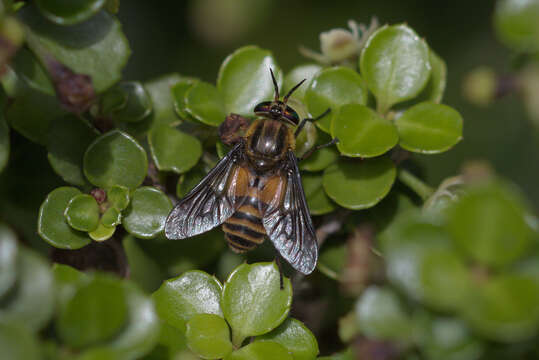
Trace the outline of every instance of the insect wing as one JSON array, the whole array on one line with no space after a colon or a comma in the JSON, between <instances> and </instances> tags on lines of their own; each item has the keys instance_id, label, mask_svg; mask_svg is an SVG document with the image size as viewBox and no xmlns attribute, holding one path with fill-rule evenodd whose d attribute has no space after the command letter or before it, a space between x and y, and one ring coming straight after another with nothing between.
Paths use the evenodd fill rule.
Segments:
<instances>
[{"instance_id":1,"label":"insect wing","mask_svg":"<svg viewBox=\"0 0 539 360\"><path fill-rule=\"evenodd\" d=\"M165 228L165 234L168 239L182 239L203 233L221 224L232 216L239 204L235 194L244 192L248 182L248 176L246 170L239 166L237 161L243 153L243 144L239 143L225 156L218 163L195 188L190 191L172 210L166 219Z\"/></svg>"},{"instance_id":2,"label":"insect wing","mask_svg":"<svg viewBox=\"0 0 539 360\"><path fill-rule=\"evenodd\" d=\"M268 206L263 217L263 225L270 239L283 258L287 260L297 271L306 274L312 273L316 265L318 256L318 245L314 229L305 197L302 185L296 157L293 152L288 151L287 158L287 165L281 174L283 178L280 186L274 188L273 200L267 201ZM269 195L262 194L265 199Z\"/></svg>"}]
</instances>

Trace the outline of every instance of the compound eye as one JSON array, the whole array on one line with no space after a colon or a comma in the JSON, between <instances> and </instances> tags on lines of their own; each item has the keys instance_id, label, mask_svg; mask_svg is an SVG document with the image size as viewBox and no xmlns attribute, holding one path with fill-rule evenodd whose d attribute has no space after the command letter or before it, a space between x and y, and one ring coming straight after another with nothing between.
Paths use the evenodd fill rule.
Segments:
<instances>
[{"instance_id":1,"label":"compound eye","mask_svg":"<svg viewBox=\"0 0 539 360\"><path fill-rule=\"evenodd\" d=\"M275 118L279 118L281 115L281 111L280 107L276 106L273 106L270 111L271 116Z\"/></svg>"}]
</instances>

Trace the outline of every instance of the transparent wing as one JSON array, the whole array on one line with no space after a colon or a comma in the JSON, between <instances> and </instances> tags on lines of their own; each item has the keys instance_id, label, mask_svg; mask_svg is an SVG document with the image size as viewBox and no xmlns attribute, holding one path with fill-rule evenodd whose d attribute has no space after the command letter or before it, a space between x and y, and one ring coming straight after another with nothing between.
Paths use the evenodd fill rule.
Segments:
<instances>
[{"instance_id":1,"label":"transparent wing","mask_svg":"<svg viewBox=\"0 0 539 360\"><path fill-rule=\"evenodd\" d=\"M240 142L226 155L218 163L195 188L190 191L172 210L166 219L165 228L165 234L168 239L182 239L203 233L221 224L231 216L239 205L236 194L245 192L247 184L247 173L239 164L239 160L243 155L243 144Z\"/></svg>"},{"instance_id":2,"label":"transparent wing","mask_svg":"<svg viewBox=\"0 0 539 360\"><path fill-rule=\"evenodd\" d=\"M312 273L316 265L318 256L318 247L317 240L302 186L296 156L290 150L287 155L287 163L282 172L281 176L286 179L285 183L275 194L272 201L268 201L268 206L263 216L263 225L270 239L282 257L288 261L297 271L306 274Z\"/></svg>"}]
</instances>

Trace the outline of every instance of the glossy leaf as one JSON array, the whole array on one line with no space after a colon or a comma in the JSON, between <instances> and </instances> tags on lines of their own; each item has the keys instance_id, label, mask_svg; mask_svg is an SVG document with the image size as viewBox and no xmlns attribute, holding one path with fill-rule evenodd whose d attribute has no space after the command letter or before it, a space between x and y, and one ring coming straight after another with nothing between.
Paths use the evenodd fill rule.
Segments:
<instances>
[{"instance_id":1,"label":"glossy leaf","mask_svg":"<svg viewBox=\"0 0 539 360\"><path fill-rule=\"evenodd\" d=\"M150 293L156 291L162 283L162 279L167 278L164 274L163 267L159 260L151 257L150 254L146 253L140 243L147 240L140 240L135 238L134 236L128 235L123 238L122 244L125 251L130 270L130 279L147 293Z\"/></svg>"},{"instance_id":2,"label":"glossy leaf","mask_svg":"<svg viewBox=\"0 0 539 360\"><path fill-rule=\"evenodd\" d=\"M34 54L30 50L23 48L18 51L11 64L12 68L15 72L17 77L25 82L26 85L32 88L48 95L55 96L55 91L52 83L48 76L48 74Z\"/></svg>"},{"instance_id":3,"label":"glossy leaf","mask_svg":"<svg viewBox=\"0 0 539 360\"><path fill-rule=\"evenodd\" d=\"M147 173L148 164L146 154L144 150L135 139L125 133L121 132L117 130L113 130L100 136L87 149L83 160L84 168L84 172L89 181L96 186L107 189L115 185L124 186L131 189L139 186L143 181Z\"/></svg>"},{"instance_id":4,"label":"glossy leaf","mask_svg":"<svg viewBox=\"0 0 539 360\"><path fill-rule=\"evenodd\" d=\"M171 92L172 98L174 102L174 109L176 113L180 118L185 119L189 119L190 115L186 112L185 96L188 91L196 82L196 80L190 79L183 79L177 83L171 88Z\"/></svg>"},{"instance_id":5,"label":"glossy leaf","mask_svg":"<svg viewBox=\"0 0 539 360\"><path fill-rule=\"evenodd\" d=\"M148 93L141 83L137 82L123 82L108 90L103 96L102 104L107 105L105 109L111 112L108 114L113 120L121 122L138 122L149 116L152 111L152 103Z\"/></svg>"},{"instance_id":6,"label":"glossy leaf","mask_svg":"<svg viewBox=\"0 0 539 360\"><path fill-rule=\"evenodd\" d=\"M534 0L501 0L496 2L496 7L494 17L494 22L495 28L499 37L505 44L518 51L529 52L534 52L539 50L539 27L537 23L537 18L539 15L539 3Z\"/></svg>"},{"instance_id":7,"label":"glossy leaf","mask_svg":"<svg viewBox=\"0 0 539 360\"><path fill-rule=\"evenodd\" d=\"M309 329L304 324L297 320L289 317L285 322L271 332L256 338L255 342L262 341L273 341L280 344L286 348L293 357L294 360L310 360L315 358L319 354L318 345L315 337Z\"/></svg>"},{"instance_id":8,"label":"glossy leaf","mask_svg":"<svg viewBox=\"0 0 539 360\"><path fill-rule=\"evenodd\" d=\"M400 144L404 149L415 152L424 153L437 153L445 151L452 147L462 139L463 120L459 113L451 107L444 105L431 102L423 102L412 107L406 111L395 121L400 137Z\"/></svg>"},{"instance_id":9,"label":"glossy leaf","mask_svg":"<svg viewBox=\"0 0 539 360\"><path fill-rule=\"evenodd\" d=\"M197 166L190 171L182 175L178 180L176 190L176 194L178 198L182 198L201 181L206 174L207 173Z\"/></svg>"},{"instance_id":10,"label":"glossy leaf","mask_svg":"<svg viewBox=\"0 0 539 360\"><path fill-rule=\"evenodd\" d=\"M370 36L362 51L360 58L360 69L370 89L376 97L379 112L384 113L396 103L411 99L420 93L425 86L429 78L431 69L429 61L429 50L424 40L420 39L412 29L405 25L383 26Z\"/></svg>"},{"instance_id":11,"label":"glossy leaf","mask_svg":"<svg viewBox=\"0 0 539 360\"><path fill-rule=\"evenodd\" d=\"M316 118L330 108L332 112L317 121L316 125L322 130L329 133L331 125L331 119L342 105L354 103L365 105L367 101L368 94L365 82L358 73L346 67L332 67L320 71L312 80L305 94L305 101L311 115Z\"/></svg>"},{"instance_id":12,"label":"glossy leaf","mask_svg":"<svg viewBox=\"0 0 539 360\"><path fill-rule=\"evenodd\" d=\"M89 232L95 230L99 223L99 206L93 196L86 194L80 194L73 197L69 202L64 213L66 219L69 225L76 230Z\"/></svg>"},{"instance_id":13,"label":"glossy leaf","mask_svg":"<svg viewBox=\"0 0 539 360\"><path fill-rule=\"evenodd\" d=\"M230 334L228 325L222 317L214 314L194 314L186 325L186 337L188 347L196 354L204 359L221 359L234 350L230 341Z\"/></svg>"},{"instance_id":14,"label":"glossy leaf","mask_svg":"<svg viewBox=\"0 0 539 360\"><path fill-rule=\"evenodd\" d=\"M89 244L91 240L85 233L77 231L70 227L64 216L65 209L72 198L81 193L78 189L71 187L61 187L52 191L43 202L39 210L38 221L38 233L46 242L55 247L65 249L77 249Z\"/></svg>"},{"instance_id":15,"label":"glossy leaf","mask_svg":"<svg viewBox=\"0 0 539 360\"><path fill-rule=\"evenodd\" d=\"M115 227L106 226L106 225L101 222L100 222L97 228L94 230L88 233L89 237L94 240L97 241L103 241L107 240L112 237L115 231Z\"/></svg>"},{"instance_id":16,"label":"glossy leaf","mask_svg":"<svg viewBox=\"0 0 539 360\"><path fill-rule=\"evenodd\" d=\"M450 210L448 222L448 229L457 247L475 261L485 265L500 266L510 264L525 254L532 239L532 232L525 220L525 209L521 199L511 188L496 183L492 183L469 190Z\"/></svg>"},{"instance_id":17,"label":"glossy leaf","mask_svg":"<svg viewBox=\"0 0 539 360\"><path fill-rule=\"evenodd\" d=\"M430 77L425 87L418 97L418 101L431 101L437 103L441 102L445 91L447 80L447 67L445 61L437 54L431 49L429 49L429 62L431 66L431 72Z\"/></svg>"},{"instance_id":18,"label":"glossy leaf","mask_svg":"<svg viewBox=\"0 0 539 360\"><path fill-rule=\"evenodd\" d=\"M295 90L292 97L297 99L303 101L307 90L309 87L311 81L315 76L318 72L322 70L322 66L315 64L304 64L295 67L288 73L286 75L284 79L283 90L283 94L287 93L295 86L301 81L305 79L305 83Z\"/></svg>"},{"instance_id":19,"label":"glossy leaf","mask_svg":"<svg viewBox=\"0 0 539 360\"><path fill-rule=\"evenodd\" d=\"M46 18L55 23L61 25L72 25L86 20L96 14L105 4L106 0L72 0L67 2L60 0L37 0L36 3L41 12Z\"/></svg>"},{"instance_id":20,"label":"glossy leaf","mask_svg":"<svg viewBox=\"0 0 539 360\"><path fill-rule=\"evenodd\" d=\"M166 218L172 208L172 204L169 198L161 191L152 187L140 187L132 193L131 201L125 212L122 222L125 229L130 233L137 237L144 238L153 238L163 231Z\"/></svg>"},{"instance_id":21,"label":"glossy leaf","mask_svg":"<svg viewBox=\"0 0 539 360\"><path fill-rule=\"evenodd\" d=\"M336 162L339 156L338 152L335 146L332 146L319 149L315 151L307 158L301 161L299 164L300 169L313 172L322 171L330 165ZM318 135L317 145L326 144L331 141L331 137L325 133L319 132Z\"/></svg>"},{"instance_id":22,"label":"glossy leaf","mask_svg":"<svg viewBox=\"0 0 539 360\"><path fill-rule=\"evenodd\" d=\"M328 213L336 209L336 204L332 201L329 198L326 194L322 185L322 178L321 174L303 174L301 177L304 190L311 215L320 215Z\"/></svg>"},{"instance_id":23,"label":"glossy leaf","mask_svg":"<svg viewBox=\"0 0 539 360\"><path fill-rule=\"evenodd\" d=\"M290 309L292 298L292 290L290 280L284 277L284 289L280 290L279 271L275 263L256 263L251 265L243 264L238 267L231 273L224 286L221 304L225 318L232 328L234 346L239 346L246 337L264 334L272 330L284 321Z\"/></svg>"},{"instance_id":24,"label":"glossy leaf","mask_svg":"<svg viewBox=\"0 0 539 360\"><path fill-rule=\"evenodd\" d=\"M323 176L323 185L326 192L329 197L338 204L349 209L357 210L372 207L386 196L394 183L396 176L396 170L392 161L386 158L379 158L362 161L354 161L340 160L326 169Z\"/></svg>"},{"instance_id":25,"label":"glossy leaf","mask_svg":"<svg viewBox=\"0 0 539 360\"><path fill-rule=\"evenodd\" d=\"M320 255L317 266L320 272L332 279L338 281L341 277L346 264L347 254L347 248L345 243L341 243L339 244L325 244L321 250Z\"/></svg>"},{"instance_id":26,"label":"glossy leaf","mask_svg":"<svg viewBox=\"0 0 539 360\"><path fill-rule=\"evenodd\" d=\"M38 360L42 359L39 345L37 340L34 336L31 331L26 328L22 325L16 324L7 324L0 322L0 347L2 350L2 355L5 359L14 360Z\"/></svg>"},{"instance_id":27,"label":"glossy leaf","mask_svg":"<svg viewBox=\"0 0 539 360\"><path fill-rule=\"evenodd\" d=\"M94 141L97 136L96 132L74 115L68 115L55 119L52 123L48 136L47 146L49 162L54 171L64 179L68 183L82 187L89 185L83 174L83 157L86 150L90 144Z\"/></svg>"},{"instance_id":28,"label":"glossy leaf","mask_svg":"<svg viewBox=\"0 0 539 360\"><path fill-rule=\"evenodd\" d=\"M2 113L0 116L0 173L6 167L8 162L10 151L10 131L6 121L5 117Z\"/></svg>"},{"instance_id":29,"label":"glossy leaf","mask_svg":"<svg viewBox=\"0 0 539 360\"><path fill-rule=\"evenodd\" d=\"M103 225L107 227L113 227L119 225L121 222L121 215L120 211L113 207L111 207L106 210L102 215L101 220L100 220Z\"/></svg>"},{"instance_id":30,"label":"glossy leaf","mask_svg":"<svg viewBox=\"0 0 539 360\"><path fill-rule=\"evenodd\" d=\"M172 73L157 78L153 80L144 83L144 86L150 97L153 107L153 113L154 123L160 123L169 124L177 120L176 116L174 114L174 99L171 93L171 89L177 84L183 80L183 78L177 74Z\"/></svg>"},{"instance_id":31,"label":"glossy leaf","mask_svg":"<svg viewBox=\"0 0 539 360\"><path fill-rule=\"evenodd\" d=\"M129 45L122 31L119 21L107 12L101 11L86 21L72 26L64 26L56 25L48 21L39 14L33 6L27 6L19 11L22 21L28 26L26 34L31 49L38 54L43 54L43 50L47 51L59 61L77 73L89 75L96 92L102 92L120 80L122 70L125 65L130 54Z\"/></svg>"},{"instance_id":32,"label":"glossy leaf","mask_svg":"<svg viewBox=\"0 0 539 360\"><path fill-rule=\"evenodd\" d=\"M149 132L148 140L152 157L158 169L162 171L173 171L180 174L188 171L198 162L202 154L202 146L200 141L196 138L166 125L157 126Z\"/></svg>"},{"instance_id":33,"label":"glossy leaf","mask_svg":"<svg viewBox=\"0 0 539 360\"><path fill-rule=\"evenodd\" d=\"M187 321L195 314L213 314L222 316L221 306L220 308L222 286L218 280L204 272L196 270L186 272L178 277L172 279L166 280L156 292L152 295L156 308L157 312L162 320L182 331L185 331Z\"/></svg>"},{"instance_id":34,"label":"glossy leaf","mask_svg":"<svg viewBox=\"0 0 539 360\"><path fill-rule=\"evenodd\" d=\"M233 352L224 358L224 360L272 360L276 359L283 360L293 360L294 358L289 353L287 349L280 344L273 341L258 341L247 345Z\"/></svg>"},{"instance_id":35,"label":"glossy leaf","mask_svg":"<svg viewBox=\"0 0 539 360\"><path fill-rule=\"evenodd\" d=\"M125 209L128 206L130 199L129 189L125 187L116 185L110 188L107 192L107 200L116 210L121 211Z\"/></svg>"},{"instance_id":36,"label":"glossy leaf","mask_svg":"<svg viewBox=\"0 0 539 360\"><path fill-rule=\"evenodd\" d=\"M385 119L366 106L357 104L343 105L334 115L331 125L331 135L339 139L337 146L342 155L353 157L362 157L362 158L379 156L385 153L395 146L399 140L399 136L395 127L391 122Z\"/></svg>"},{"instance_id":37,"label":"glossy leaf","mask_svg":"<svg viewBox=\"0 0 539 360\"><path fill-rule=\"evenodd\" d=\"M205 124L212 126L217 126L224 121L227 113L226 112L223 97L216 87L208 83L200 81L192 85L185 93L185 111L192 117Z\"/></svg>"},{"instance_id":38,"label":"glossy leaf","mask_svg":"<svg viewBox=\"0 0 539 360\"><path fill-rule=\"evenodd\" d=\"M220 68L217 80L217 88L223 97L225 106L225 113L233 112L245 116L252 116L254 108L260 102L273 99L274 95L274 89L269 70L271 67L280 85L282 82L282 75L272 55L269 51L261 49L255 46L247 46L237 50L231 54L225 59Z\"/></svg>"},{"instance_id":39,"label":"glossy leaf","mask_svg":"<svg viewBox=\"0 0 539 360\"><path fill-rule=\"evenodd\" d=\"M71 346L78 348L87 346L108 340L120 332L127 320L128 312L126 293L119 280L105 276L95 276L91 281L79 287L68 302L61 309L57 322L57 330L62 341Z\"/></svg>"},{"instance_id":40,"label":"glossy leaf","mask_svg":"<svg viewBox=\"0 0 539 360\"><path fill-rule=\"evenodd\" d=\"M0 298L15 284L16 276L16 262L18 251L17 240L13 231L0 222Z\"/></svg>"}]
</instances>

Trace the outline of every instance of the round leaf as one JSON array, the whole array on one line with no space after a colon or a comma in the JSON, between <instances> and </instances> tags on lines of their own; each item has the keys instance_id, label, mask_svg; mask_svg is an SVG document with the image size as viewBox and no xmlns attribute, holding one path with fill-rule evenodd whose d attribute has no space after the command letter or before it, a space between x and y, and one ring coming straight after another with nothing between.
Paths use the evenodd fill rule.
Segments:
<instances>
[{"instance_id":1,"label":"round leaf","mask_svg":"<svg viewBox=\"0 0 539 360\"><path fill-rule=\"evenodd\" d=\"M127 231L137 237L144 238L152 238L163 232L166 218L172 208L172 204L169 198L161 191L152 187L141 187L133 192L131 201L126 211L122 221L124 226Z\"/></svg>"},{"instance_id":2,"label":"round leaf","mask_svg":"<svg viewBox=\"0 0 539 360\"><path fill-rule=\"evenodd\" d=\"M116 185L110 188L107 192L107 200L116 210L121 211L125 209L128 205L130 200L129 189L125 187Z\"/></svg>"},{"instance_id":3,"label":"round leaf","mask_svg":"<svg viewBox=\"0 0 539 360\"><path fill-rule=\"evenodd\" d=\"M282 75L272 55L269 51L261 49L255 46L247 46L237 50L226 58L222 64L218 74L217 85L219 92L223 95L226 113L232 112L245 116L252 116L254 108L258 103L272 99L274 95L274 89L269 69L272 69L279 84L282 82Z\"/></svg>"},{"instance_id":4,"label":"round leaf","mask_svg":"<svg viewBox=\"0 0 539 360\"><path fill-rule=\"evenodd\" d=\"M429 62L431 66L431 72L429 80L427 84L423 90L417 98L421 101L431 101L436 103L440 103L443 97L445 91L447 79L447 67L445 62L431 49L429 49Z\"/></svg>"},{"instance_id":5,"label":"round leaf","mask_svg":"<svg viewBox=\"0 0 539 360\"><path fill-rule=\"evenodd\" d=\"M205 124L213 126L217 126L224 121L226 116L225 105L221 94L216 87L210 84L200 81L192 85L185 93L185 111L194 118Z\"/></svg>"},{"instance_id":6,"label":"round leaf","mask_svg":"<svg viewBox=\"0 0 539 360\"><path fill-rule=\"evenodd\" d=\"M91 240L85 233L77 231L70 227L64 216L65 209L72 198L81 193L78 189L71 187L61 187L52 191L47 197L40 208L38 218L38 233L46 242L55 247L65 249L77 249L89 244Z\"/></svg>"},{"instance_id":7,"label":"round leaf","mask_svg":"<svg viewBox=\"0 0 539 360\"><path fill-rule=\"evenodd\" d=\"M33 53L29 50L25 48L21 48L16 54L11 64L12 67L18 78L22 79L29 87L49 95L55 96L55 91L52 83L46 71Z\"/></svg>"},{"instance_id":8,"label":"round leaf","mask_svg":"<svg viewBox=\"0 0 539 360\"><path fill-rule=\"evenodd\" d=\"M185 332L185 325L190 318L196 314L213 314L223 316L220 305L222 286L216 278L204 272L196 270L186 272L180 276L172 279L166 280L156 292L152 295L159 317L171 325Z\"/></svg>"},{"instance_id":9,"label":"round leaf","mask_svg":"<svg viewBox=\"0 0 539 360\"><path fill-rule=\"evenodd\" d=\"M64 214L68 224L76 230L89 232L95 230L99 223L99 206L93 196L85 194L80 194L73 197L69 202L65 210Z\"/></svg>"},{"instance_id":10,"label":"round leaf","mask_svg":"<svg viewBox=\"0 0 539 360\"><path fill-rule=\"evenodd\" d=\"M107 240L112 237L115 231L115 227L111 227L107 226L100 222L97 228L94 230L88 233L88 234L93 240L98 241L103 241Z\"/></svg>"},{"instance_id":11,"label":"round leaf","mask_svg":"<svg viewBox=\"0 0 539 360\"><path fill-rule=\"evenodd\" d=\"M104 94L102 99L111 109L110 117L115 121L126 122L138 122L146 118L152 111L152 103L148 93L141 83L137 82L122 82L115 87L109 90Z\"/></svg>"},{"instance_id":12,"label":"round leaf","mask_svg":"<svg viewBox=\"0 0 539 360\"><path fill-rule=\"evenodd\" d=\"M293 360L294 358L289 353L285 347L273 341L258 341L249 344L233 352L224 358L224 360L273 360L277 359L282 360Z\"/></svg>"},{"instance_id":13,"label":"round leaf","mask_svg":"<svg viewBox=\"0 0 539 360\"><path fill-rule=\"evenodd\" d=\"M319 72L312 80L305 94L305 101L310 113L313 117L317 117L330 108L332 112L317 121L316 124L320 129L328 133L330 132L331 119L341 106L347 104L366 104L368 95L365 82L358 73L346 67L338 67L326 68Z\"/></svg>"},{"instance_id":14,"label":"round leaf","mask_svg":"<svg viewBox=\"0 0 539 360\"><path fill-rule=\"evenodd\" d=\"M303 174L301 178L305 194L310 212L313 215L320 215L328 213L336 209L336 205L329 198L326 194L322 185L322 174Z\"/></svg>"},{"instance_id":15,"label":"round leaf","mask_svg":"<svg viewBox=\"0 0 539 360\"><path fill-rule=\"evenodd\" d=\"M178 181L176 189L176 194L178 198L182 198L200 182L207 173L198 166L186 173L181 175Z\"/></svg>"},{"instance_id":16,"label":"round leaf","mask_svg":"<svg viewBox=\"0 0 539 360\"><path fill-rule=\"evenodd\" d=\"M518 195L509 188L496 183L492 183L471 190L466 194L450 209L448 223L448 230L458 248L473 259L485 265L500 266L510 264L525 254L532 239L532 232L525 219L525 209Z\"/></svg>"},{"instance_id":17,"label":"round leaf","mask_svg":"<svg viewBox=\"0 0 539 360\"><path fill-rule=\"evenodd\" d=\"M336 162L339 156L335 146L332 146L319 149L315 151L306 159L302 160L299 164L300 169L313 172L322 171L330 165ZM318 137L317 145L325 144L331 141L330 136L325 133L319 132Z\"/></svg>"},{"instance_id":18,"label":"round leaf","mask_svg":"<svg viewBox=\"0 0 539 360\"><path fill-rule=\"evenodd\" d=\"M231 326L233 335L233 342L236 346L240 346L245 337L265 334L273 329L283 322L289 312L292 300L292 290L290 280L284 277L284 288L280 290L279 270L274 263L257 263L252 265L243 264L236 268L230 275L224 286L221 304L225 318Z\"/></svg>"},{"instance_id":19,"label":"round leaf","mask_svg":"<svg viewBox=\"0 0 539 360\"><path fill-rule=\"evenodd\" d=\"M462 139L462 134L463 120L459 113L451 107L445 105L428 102L423 102L410 108L401 116L395 121L400 137L400 146L407 150L422 153L437 153L445 151L452 147Z\"/></svg>"},{"instance_id":20,"label":"round leaf","mask_svg":"<svg viewBox=\"0 0 539 360\"><path fill-rule=\"evenodd\" d=\"M360 58L360 69L370 89L376 97L379 111L384 114L392 105L416 97L425 86L430 76L429 51L425 41L419 38L413 30L405 25L395 25L393 26L384 26L371 35L362 51Z\"/></svg>"},{"instance_id":21,"label":"round leaf","mask_svg":"<svg viewBox=\"0 0 539 360\"><path fill-rule=\"evenodd\" d=\"M362 158L379 156L385 153L395 146L398 142L399 138L396 128L391 122L383 118L366 106L358 104L349 104L341 107L334 115L331 125L331 130L332 136L339 139L337 146L342 155L354 157L362 157Z\"/></svg>"},{"instance_id":22,"label":"round leaf","mask_svg":"<svg viewBox=\"0 0 539 360\"><path fill-rule=\"evenodd\" d=\"M121 222L121 215L120 211L113 207L106 209L101 218L101 222L104 226L109 227L114 227L120 224Z\"/></svg>"},{"instance_id":23,"label":"round leaf","mask_svg":"<svg viewBox=\"0 0 539 360\"><path fill-rule=\"evenodd\" d=\"M0 117L0 173L5 168L8 162L10 150L10 132L4 116L3 117L3 113Z\"/></svg>"},{"instance_id":24,"label":"round leaf","mask_svg":"<svg viewBox=\"0 0 539 360\"><path fill-rule=\"evenodd\" d=\"M171 89L172 96L174 103L174 109L176 113L180 118L184 119L188 119L189 115L186 110L185 100L185 96L188 90L194 85L196 81L192 79L183 79L175 84Z\"/></svg>"},{"instance_id":25,"label":"round leaf","mask_svg":"<svg viewBox=\"0 0 539 360\"><path fill-rule=\"evenodd\" d=\"M263 341L273 341L284 346L293 357L294 360L310 360L315 358L319 354L318 344L313 334L304 324L297 320L289 317L285 322L271 332L257 338L254 342Z\"/></svg>"},{"instance_id":26,"label":"round leaf","mask_svg":"<svg viewBox=\"0 0 539 360\"><path fill-rule=\"evenodd\" d=\"M499 0L496 4L494 19L495 28L499 37L505 44L518 51L529 52L534 52L539 50L539 24L536 22L539 15L539 3L535 0Z\"/></svg>"},{"instance_id":27,"label":"round leaf","mask_svg":"<svg viewBox=\"0 0 539 360\"><path fill-rule=\"evenodd\" d=\"M36 3L41 12L46 18L55 23L61 25L72 25L86 20L96 14L104 5L106 1L104 0L72 0L68 1L56 0L37 0Z\"/></svg>"},{"instance_id":28,"label":"round leaf","mask_svg":"<svg viewBox=\"0 0 539 360\"><path fill-rule=\"evenodd\" d=\"M357 210L372 207L386 196L394 183L396 176L396 169L392 161L386 158L378 158L362 161L349 161L341 159L336 163L326 169L323 176L323 185L328 196L338 204L349 209Z\"/></svg>"},{"instance_id":29,"label":"round leaf","mask_svg":"<svg viewBox=\"0 0 539 360\"><path fill-rule=\"evenodd\" d=\"M153 113L154 123L161 123L169 124L177 120L173 110L174 103L174 99L172 95L171 90L176 84L180 83L183 79L181 76L175 73L171 73L144 83L144 87L149 94L153 107Z\"/></svg>"},{"instance_id":30,"label":"round leaf","mask_svg":"<svg viewBox=\"0 0 539 360\"><path fill-rule=\"evenodd\" d=\"M15 282L16 276L16 261L18 252L16 236L6 225L0 223L0 299L12 286Z\"/></svg>"},{"instance_id":31,"label":"round leaf","mask_svg":"<svg viewBox=\"0 0 539 360\"><path fill-rule=\"evenodd\" d=\"M294 91L292 97L297 99L303 101L306 92L313 77L321 70L322 70L322 66L315 64L305 64L294 67L290 72L286 74L284 81L283 90L283 94L287 93L302 80L306 79L306 82Z\"/></svg>"},{"instance_id":32,"label":"round leaf","mask_svg":"<svg viewBox=\"0 0 539 360\"><path fill-rule=\"evenodd\" d=\"M42 359L37 339L34 336L26 327L13 324L7 324L0 322L0 347L2 350L2 355L5 359L14 360L37 360Z\"/></svg>"},{"instance_id":33,"label":"round leaf","mask_svg":"<svg viewBox=\"0 0 539 360\"><path fill-rule=\"evenodd\" d=\"M79 287L68 302L61 309L57 322L58 333L63 342L76 348L87 346L110 339L119 332L126 322L128 313L126 294L119 280L103 276L96 276L89 282Z\"/></svg>"},{"instance_id":34,"label":"round leaf","mask_svg":"<svg viewBox=\"0 0 539 360\"><path fill-rule=\"evenodd\" d=\"M84 172L89 181L96 186L107 189L115 185L124 186L131 189L139 186L143 181L147 173L148 164L146 154L144 150L131 136L117 130L113 130L100 136L87 149L83 160L84 168Z\"/></svg>"},{"instance_id":35,"label":"round leaf","mask_svg":"<svg viewBox=\"0 0 539 360\"><path fill-rule=\"evenodd\" d=\"M188 347L196 354L204 359L221 359L233 350L232 344L230 340L229 326L222 317L212 314L194 314L187 323L186 328L186 337Z\"/></svg>"},{"instance_id":36,"label":"round leaf","mask_svg":"<svg viewBox=\"0 0 539 360\"><path fill-rule=\"evenodd\" d=\"M184 133L166 125L161 125L154 128L149 132L148 140L152 157L158 169L162 171L173 171L180 174L188 171L198 162L202 154L202 145L198 139L188 134Z\"/></svg>"}]
</instances>

